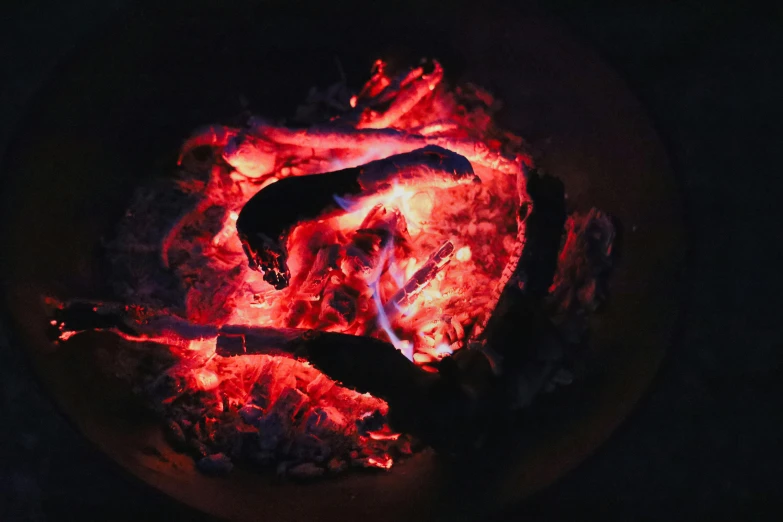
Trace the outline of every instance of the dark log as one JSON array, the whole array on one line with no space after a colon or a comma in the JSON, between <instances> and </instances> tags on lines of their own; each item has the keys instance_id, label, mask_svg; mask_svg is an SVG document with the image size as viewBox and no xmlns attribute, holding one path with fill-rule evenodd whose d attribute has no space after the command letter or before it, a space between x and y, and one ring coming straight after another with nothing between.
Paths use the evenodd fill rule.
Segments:
<instances>
[{"instance_id":1,"label":"dark log","mask_svg":"<svg viewBox=\"0 0 783 522\"><path fill-rule=\"evenodd\" d=\"M546 382L549 375L555 368L555 363L563 356L565 345L556 328L543 311L542 300L547 294L557 266L558 253L566 215L564 189L561 181L556 178L531 171L526 180L532 209L520 209L525 228L525 243L517 270L501 294L499 301L480 338L479 346L492 361L496 373L500 375L507 395L507 403L513 407L521 407L529 404L530 398L539 392Z\"/></svg>"},{"instance_id":2,"label":"dark log","mask_svg":"<svg viewBox=\"0 0 783 522\"><path fill-rule=\"evenodd\" d=\"M389 189L394 182L418 184L423 186L446 187L477 181L469 162L462 156L438 147L426 147L411 152L368 163L363 166L314 175L285 178L261 190L247 202L241 211L237 223L237 230L251 268L263 271L265 280L279 290L289 285L290 273L287 263L286 237L291 228L301 222L345 213L336 203L335 196L346 198L371 195Z\"/></svg>"},{"instance_id":3,"label":"dark log","mask_svg":"<svg viewBox=\"0 0 783 522\"><path fill-rule=\"evenodd\" d=\"M407 395L409 390L418 390L432 379L431 375L419 369L389 343L369 337L299 329L280 329L239 326L225 326L220 329L217 341L217 354L226 357L248 354L264 354L299 358L305 360L330 377L357 391L367 392L391 402L398 402L401 394Z\"/></svg>"},{"instance_id":4,"label":"dark log","mask_svg":"<svg viewBox=\"0 0 783 522\"><path fill-rule=\"evenodd\" d=\"M439 363L442 370L439 374L428 373L412 363L389 343L374 338L333 333L300 330L288 331L281 335L268 330L245 327L225 327L220 331L231 331L230 336L219 335L216 352L224 357L246 354L265 354L301 358L346 387L384 399L389 405L389 421L395 430L411 433L427 443L440 448L458 448L475 440L480 432L488 426L488 421L504 408L498 382L488 361L481 352L463 350Z\"/></svg>"},{"instance_id":5,"label":"dark log","mask_svg":"<svg viewBox=\"0 0 783 522\"><path fill-rule=\"evenodd\" d=\"M525 235L525 244L517 271L519 284L527 294L537 299L545 297L552 282L557 266L558 257L566 216L564 185L559 179L549 175L541 175L533 169L528 175L526 181L526 189L532 201L532 210L526 218ZM523 207L520 212L526 211Z\"/></svg>"}]
</instances>

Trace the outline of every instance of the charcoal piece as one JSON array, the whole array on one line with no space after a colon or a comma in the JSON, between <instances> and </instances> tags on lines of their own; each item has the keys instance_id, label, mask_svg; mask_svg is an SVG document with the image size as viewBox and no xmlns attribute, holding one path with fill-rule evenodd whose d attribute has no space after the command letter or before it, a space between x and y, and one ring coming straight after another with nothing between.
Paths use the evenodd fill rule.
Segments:
<instances>
[{"instance_id":1,"label":"charcoal piece","mask_svg":"<svg viewBox=\"0 0 783 522\"><path fill-rule=\"evenodd\" d=\"M233 465L230 459L223 453L215 453L217 454L210 455L200 459L197 463L197 468L203 473L211 475L225 475L231 472L233 468Z\"/></svg>"},{"instance_id":2,"label":"charcoal piece","mask_svg":"<svg viewBox=\"0 0 783 522\"><path fill-rule=\"evenodd\" d=\"M274 452L270 451L259 450L255 452L250 453L248 458L255 464L261 467L266 467L271 465L277 460L277 456Z\"/></svg>"},{"instance_id":3,"label":"charcoal piece","mask_svg":"<svg viewBox=\"0 0 783 522\"><path fill-rule=\"evenodd\" d=\"M303 461L309 461L321 463L326 461L331 455L331 449L328 443L311 434L299 434L294 438L291 455L298 460Z\"/></svg>"},{"instance_id":4,"label":"charcoal piece","mask_svg":"<svg viewBox=\"0 0 783 522\"><path fill-rule=\"evenodd\" d=\"M285 317L285 325L288 327L295 328L309 315L313 307L310 301L300 300L292 303Z\"/></svg>"},{"instance_id":5,"label":"charcoal piece","mask_svg":"<svg viewBox=\"0 0 783 522\"><path fill-rule=\"evenodd\" d=\"M613 218L594 208L585 214L575 214L570 216L566 224L566 237L559 255L558 266L547 302L550 309L562 316L567 314L572 317L560 317L560 321L574 320L577 313L584 310L595 310L603 300L606 293L606 283L613 263L616 228Z\"/></svg>"},{"instance_id":6,"label":"charcoal piece","mask_svg":"<svg viewBox=\"0 0 783 522\"><path fill-rule=\"evenodd\" d=\"M356 128L383 128L392 126L435 88L441 81L443 77L443 69L437 61L431 59L426 65L426 72L424 66L415 69L406 74L401 83L401 87L381 111L369 109L364 110Z\"/></svg>"},{"instance_id":7,"label":"charcoal piece","mask_svg":"<svg viewBox=\"0 0 783 522\"><path fill-rule=\"evenodd\" d=\"M325 291L323 296L319 318L322 322L338 326L343 330L347 328L355 321L357 314L357 295L341 285L329 285Z\"/></svg>"},{"instance_id":8,"label":"charcoal piece","mask_svg":"<svg viewBox=\"0 0 783 522\"><path fill-rule=\"evenodd\" d=\"M165 423L163 432L167 441L174 449L179 451L187 448L187 441L182 428L176 421L170 420Z\"/></svg>"},{"instance_id":9,"label":"charcoal piece","mask_svg":"<svg viewBox=\"0 0 783 522\"><path fill-rule=\"evenodd\" d=\"M386 400L389 405L389 423L395 430L414 434L429 443L441 446L461 445L483 426L487 417L493 415L502 404L492 383L485 382L494 375L483 353L463 350L439 363L442 368L441 374L429 373L417 367L389 343L374 338L326 332L302 331L287 343L279 343L271 348L257 328L242 327L245 333L243 351L232 353L218 341L218 355L228 356L257 353L302 358L327 375L347 387ZM276 432L272 430L270 446L277 443ZM231 327L234 335L240 335L240 327ZM286 331L285 336L292 335L292 331ZM263 432L264 428L259 423L259 430Z\"/></svg>"},{"instance_id":10,"label":"charcoal piece","mask_svg":"<svg viewBox=\"0 0 783 522\"><path fill-rule=\"evenodd\" d=\"M347 421L342 413L333 407L327 406L313 408L304 422L304 428L306 433L311 434L317 437L323 437L344 431L347 427Z\"/></svg>"},{"instance_id":11,"label":"charcoal piece","mask_svg":"<svg viewBox=\"0 0 783 522\"><path fill-rule=\"evenodd\" d=\"M250 327L243 325L225 325L219 329L216 347L216 353L221 356L230 356L246 354L261 353L271 355L291 355L292 344L307 330L288 328L256 327Z\"/></svg>"},{"instance_id":12,"label":"charcoal piece","mask_svg":"<svg viewBox=\"0 0 783 522\"><path fill-rule=\"evenodd\" d=\"M336 457L328 461L327 468L330 473L338 473L346 469L347 463L343 460Z\"/></svg>"},{"instance_id":13,"label":"charcoal piece","mask_svg":"<svg viewBox=\"0 0 783 522\"><path fill-rule=\"evenodd\" d=\"M267 373L260 378L253 386L251 389L249 406L257 408L263 413L269 410L274 398L272 395L274 377L271 373Z\"/></svg>"},{"instance_id":14,"label":"charcoal piece","mask_svg":"<svg viewBox=\"0 0 783 522\"><path fill-rule=\"evenodd\" d=\"M398 209L388 210L381 204L377 204L367 215L358 230L354 233L350 244L346 247L344 257L341 263L342 272L350 278L359 278L369 285L378 280L385 265L389 246L402 243L407 237L407 226L404 218Z\"/></svg>"},{"instance_id":15,"label":"charcoal piece","mask_svg":"<svg viewBox=\"0 0 783 522\"><path fill-rule=\"evenodd\" d=\"M372 414L364 416L356 421L358 433L363 436L368 436L370 432L381 430L385 426L387 421L386 416L376 409Z\"/></svg>"},{"instance_id":16,"label":"charcoal piece","mask_svg":"<svg viewBox=\"0 0 783 522\"><path fill-rule=\"evenodd\" d=\"M264 413L262 409L257 406L253 404L248 404L244 406L238 411L240 416L246 424L255 425L260 418Z\"/></svg>"},{"instance_id":17,"label":"charcoal piece","mask_svg":"<svg viewBox=\"0 0 783 522\"><path fill-rule=\"evenodd\" d=\"M351 465L355 467L359 467L367 469L385 470L389 470L393 463L392 457L384 456L382 457L362 457L351 459Z\"/></svg>"},{"instance_id":18,"label":"charcoal piece","mask_svg":"<svg viewBox=\"0 0 783 522\"><path fill-rule=\"evenodd\" d=\"M274 450L286 437L292 426L294 420L298 413L306 404L308 400L307 396L295 388L287 388L275 402L270 411L265 415L259 419L256 425L259 431L259 449L269 451Z\"/></svg>"},{"instance_id":19,"label":"charcoal piece","mask_svg":"<svg viewBox=\"0 0 783 522\"><path fill-rule=\"evenodd\" d=\"M325 474L325 469L312 463L303 463L291 467L287 469L286 474L287 476L295 479L304 480L312 479L320 477Z\"/></svg>"},{"instance_id":20,"label":"charcoal piece","mask_svg":"<svg viewBox=\"0 0 783 522\"><path fill-rule=\"evenodd\" d=\"M192 438L188 440L188 452L196 458L203 458L209 455L210 453L207 446L202 442L196 438Z\"/></svg>"},{"instance_id":21,"label":"charcoal piece","mask_svg":"<svg viewBox=\"0 0 783 522\"><path fill-rule=\"evenodd\" d=\"M283 391L273 406L273 410L292 419L298 416L309 400L306 394L293 387Z\"/></svg>"},{"instance_id":22,"label":"charcoal piece","mask_svg":"<svg viewBox=\"0 0 783 522\"><path fill-rule=\"evenodd\" d=\"M222 125L210 125L197 128L183 145L178 160L177 164L181 165L185 156L196 149L203 147L225 147L231 139L237 137L240 133L239 129L234 128Z\"/></svg>"},{"instance_id":23,"label":"charcoal piece","mask_svg":"<svg viewBox=\"0 0 783 522\"><path fill-rule=\"evenodd\" d=\"M256 425L258 429L258 446L261 451L271 451L275 450L288 431L290 425L289 421L276 411L261 417Z\"/></svg>"}]
</instances>

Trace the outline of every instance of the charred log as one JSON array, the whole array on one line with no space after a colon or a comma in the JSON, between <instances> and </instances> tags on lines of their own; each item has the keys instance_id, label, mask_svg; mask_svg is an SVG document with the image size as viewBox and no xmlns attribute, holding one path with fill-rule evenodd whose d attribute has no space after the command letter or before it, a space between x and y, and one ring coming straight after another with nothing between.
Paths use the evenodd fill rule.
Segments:
<instances>
[{"instance_id":1,"label":"charred log","mask_svg":"<svg viewBox=\"0 0 783 522\"><path fill-rule=\"evenodd\" d=\"M435 375L419 368L405 357L389 343L369 337L301 330L277 331L273 329L241 327L223 327L217 340L217 354L227 357L248 354L266 354L304 359L331 378L354 390L382 398L389 404L389 421L394 429L413 434L434 447L453 449L473 442L487 425L487 420L503 409L498 383L489 363L482 353L474 351L463 351L440 362L441 372Z\"/></svg>"},{"instance_id":2,"label":"charred log","mask_svg":"<svg viewBox=\"0 0 783 522\"><path fill-rule=\"evenodd\" d=\"M316 175L286 178L263 189L247 202L240 213L237 222L237 230L251 268L264 272L264 279L279 290L289 285L290 273L287 264L286 236L293 226L301 222L344 212L335 201L335 196L346 198L371 195L389 189L394 182L434 187L446 187L477 181L470 163L462 156L438 147L427 147L415 151L372 162L362 166Z\"/></svg>"},{"instance_id":3,"label":"charred log","mask_svg":"<svg viewBox=\"0 0 783 522\"><path fill-rule=\"evenodd\" d=\"M525 219L525 244L517 271L519 284L529 296L540 299L547 295L555 273L566 216L564 187L561 181L553 176L541 175L535 171L531 171L526 180L526 188L532 202L532 210ZM520 213L528 211L523 204Z\"/></svg>"},{"instance_id":4,"label":"charred log","mask_svg":"<svg viewBox=\"0 0 783 522\"><path fill-rule=\"evenodd\" d=\"M520 212L526 231L525 243L516 272L504 289L496 307L482 335L481 346L493 362L496 373L500 374L511 407L524 407L543 386L565 349L565 344L556 328L543 310L542 300L547 294L555 273L562 234L566 215L563 183L556 178L532 171L527 179L527 189L531 199L531 209L521 207Z\"/></svg>"}]
</instances>

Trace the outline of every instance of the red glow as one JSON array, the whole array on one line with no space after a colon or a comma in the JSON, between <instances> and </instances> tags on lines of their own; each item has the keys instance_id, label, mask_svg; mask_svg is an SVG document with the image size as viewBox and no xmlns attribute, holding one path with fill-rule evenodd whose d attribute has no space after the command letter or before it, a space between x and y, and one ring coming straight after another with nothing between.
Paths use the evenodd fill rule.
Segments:
<instances>
[{"instance_id":1,"label":"red glow","mask_svg":"<svg viewBox=\"0 0 783 522\"><path fill-rule=\"evenodd\" d=\"M371 457L367 459L367 462L370 467L375 467L388 470L393 466L393 460L390 456L386 455L381 457Z\"/></svg>"},{"instance_id":2,"label":"red glow","mask_svg":"<svg viewBox=\"0 0 783 522\"><path fill-rule=\"evenodd\" d=\"M183 186L198 193L199 203L170 229L162 244L162 260L187 289L184 319L191 324L214 328L227 324L257 327L300 328L373 336L388 340L424 370L433 372L438 360L464 347L488 319L519 255L524 231L517 227L517 209L526 195L520 183L521 165L531 163L520 147L521 140L495 126L490 115L491 95L475 88L452 91L445 87L440 63L417 67L396 78L387 75L385 63L378 60L368 83L349 100L353 110L336 130L290 129L252 120L247 129L207 126L187 141L180 161L184 175L203 182L183 182ZM178 361L170 373L184 383L182 393L196 391L213 398L215 411L246 406L268 415L282 400L296 412L286 411L292 418L307 419L310 427L361 439L365 452L351 458L364 466L389 469L394 462L387 453L390 443L401 438L387 426L357 436L355 423L375 413L386 414L389 406L378 398L345 389L304 362L267 355L217 356L214 330L184 340L165 330L154 336L122 336L131 341L154 341L168 345ZM296 223L284 237L291 284L279 291L263 280L263 274L250 269L236 229L240 210L257 192L286 177L322 174L418 149L427 145L441 146L468 159L477 178L453 183L428 171L414 175L403 167L380 189L340 203L347 210ZM215 147L215 160L206 167L188 152L203 146ZM218 218L205 227L207 213Z\"/></svg>"}]
</instances>

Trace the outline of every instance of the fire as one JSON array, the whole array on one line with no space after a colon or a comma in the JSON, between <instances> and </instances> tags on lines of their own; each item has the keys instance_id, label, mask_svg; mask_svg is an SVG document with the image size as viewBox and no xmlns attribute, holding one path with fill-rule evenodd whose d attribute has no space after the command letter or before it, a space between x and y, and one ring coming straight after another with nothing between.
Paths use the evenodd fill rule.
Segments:
<instances>
[{"instance_id":1,"label":"fire","mask_svg":"<svg viewBox=\"0 0 783 522\"><path fill-rule=\"evenodd\" d=\"M251 118L247 130L211 125L189 140L180 159L183 175L195 179L181 185L197 192L199 203L170 228L162 243L163 262L187 288L183 320L207 328L235 325L254 327L311 329L387 339L411 361L429 371L437 371L437 361L463 348L491 314L511 263L516 262L522 238L516 222L522 192L517 183L524 158L519 139L497 128L492 121L488 94L474 88L451 91L444 86L441 66L435 61L394 78L387 75L385 63L378 60L369 83L349 100L350 111L325 127L289 129ZM169 374L182 378L182 387L166 403L176 405L177 397L194 391L211 398L213 410L239 409L246 423L266 423L258 432L273 437L278 417L306 424L313 433L356 433L354 425L377 413L385 416L388 407L381 399L344 389L305 362L267 355L224 358L216 355L216 334L206 334L183 341L163 333L154 340L167 343L178 361ZM418 151L428 147L448 152L471 170L470 177L460 178L451 164L395 165L388 179L370 180L361 192L318 194L335 203L316 217L292 222L279 239L291 278L277 288L268 283L263 272L251 269L237 228L247 201L284 180L316 176ZM385 448L356 458L366 466L389 469L393 462ZM385 428L369 430L364 445L397 443L400 435ZM215 147L214 159L206 166L189 154L191 149L205 146ZM304 190L289 202L293 207L314 196Z\"/></svg>"}]
</instances>

